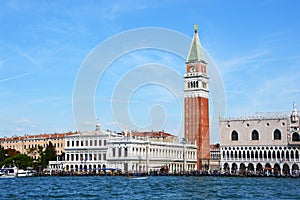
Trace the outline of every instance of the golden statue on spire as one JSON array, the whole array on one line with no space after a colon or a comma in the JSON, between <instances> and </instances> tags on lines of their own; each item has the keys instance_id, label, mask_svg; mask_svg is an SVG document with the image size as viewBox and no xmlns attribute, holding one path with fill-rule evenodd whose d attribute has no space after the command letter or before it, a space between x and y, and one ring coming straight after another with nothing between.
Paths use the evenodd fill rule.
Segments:
<instances>
[{"instance_id":1,"label":"golden statue on spire","mask_svg":"<svg viewBox=\"0 0 300 200\"><path fill-rule=\"evenodd\" d=\"M194 29L196 33L198 30L198 25L194 25Z\"/></svg>"}]
</instances>

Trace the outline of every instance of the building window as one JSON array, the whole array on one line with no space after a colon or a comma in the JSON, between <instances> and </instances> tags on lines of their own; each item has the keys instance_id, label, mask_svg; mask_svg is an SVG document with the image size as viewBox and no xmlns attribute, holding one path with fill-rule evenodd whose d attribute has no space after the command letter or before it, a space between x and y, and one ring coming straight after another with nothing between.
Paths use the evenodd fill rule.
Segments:
<instances>
[{"instance_id":1,"label":"building window","mask_svg":"<svg viewBox=\"0 0 300 200\"><path fill-rule=\"evenodd\" d=\"M123 150L125 151L124 156L127 157L128 155L128 151L127 147Z\"/></svg>"},{"instance_id":2,"label":"building window","mask_svg":"<svg viewBox=\"0 0 300 200\"><path fill-rule=\"evenodd\" d=\"M94 140L94 146L97 146L97 140Z\"/></svg>"},{"instance_id":3,"label":"building window","mask_svg":"<svg viewBox=\"0 0 300 200\"><path fill-rule=\"evenodd\" d=\"M115 148L113 148L112 151L112 157L115 157Z\"/></svg>"},{"instance_id":4,"label":"building window","mask_svg":"<svg viewBox=\"0 0 300 200\"><path fill-rule=\"evenodd\" d=\"M252 140L259 140L259 135L258 131L254 130L252 132Z\"/></svg>"},{"instance_id":5,"label":"building window","mask_svg":"<svg viewBox=\"0 0 300 200\"><path fill-rule=\"evenodd\" d=\"M274 137L274 140L281 140L281 134L280 130L276 129L274 132L274 136L273 134Z\"/></svg>"},{"instance_id":6,"label":"building window","mask_svg":"<svg viewBox=\"0 0 300 200\"><path fill-rule=\"evenodd\" d=\"M120 146L119 151L119 157L121 157L122 152L122 148Z\"/></svg>"},{"instance_id":7,"label":"building window","mask_svg":"<svg viewBox=\"0 0 300 200\"><path fill-rule=\"evenodd\" d=\"M106 160L106 154L104 152L103 156L103 160Z\"/></svg>"},{"instance_id":8,"label":"building window","mask_svg":"<svg viewBox=\"0 0 300 200\"><path fill-rule=\"evenodd\" d=\"M231 140L233 141L237 141L238 139L238 135L237 131L234 130L231 134Z\"/></svg>"},{"instance_id":9,"label":"building window","mask_svg":"<svg viewBox=\"0 0 300 200\"><path fill-rule=\"evenodd\" d=\"M296 132L294 132L292 136L292 141L300 141L300 138L298 133Z\"/></svg>"},{"instance_id":10,"label":"building window","mask_svg":"<svg viewBox=\"0 0 300 200\"><path fill-rule=\"evenodd\" d=\"M99 140L99 146L102 146L102 142L101 141L103 140Z\"/></svg>"},{"instance_id":11,"label":"building window","mask_svg":"<svg viewBox=\"0 0 300 200\"><path fill-rule=\"evenodd\" d=\"M104 142L104 146L106 146L106 140L104 140L103 144Z\"/></svg>"},{"instance_id":12,"label":"building window","mask_svg":"<svg viewBox=\"0 0 300 200\"><path fill-rule=\"evenodd\" d=\"M85 146L83 144L83 140L81 140L81 146Z\"/></svg>"}]
</instances>

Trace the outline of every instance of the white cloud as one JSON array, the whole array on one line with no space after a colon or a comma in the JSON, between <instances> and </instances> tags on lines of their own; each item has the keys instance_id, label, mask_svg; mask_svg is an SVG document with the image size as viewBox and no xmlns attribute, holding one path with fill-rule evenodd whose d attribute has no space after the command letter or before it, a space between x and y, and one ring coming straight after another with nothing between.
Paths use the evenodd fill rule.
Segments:
<instances>
[{"instance_id":1,"label":"white cloud","mask_svg":"<svg viewBox=\"0 0 300 200\"><path fill-rule=\"evenodd\" d=\"M84 121L83 124L86 125L96 125L96 121Z\"/></svg>"},{"instance_id":2,"label":"white cloud","mask_svg":"<svg viewBox=\"0 0 300 200\"><path fill-rule=\"evenodd\" d=\"M236 70L241 68L245 65L249 64L250 63L261 61L263 58L264 60L269 53L270 52L264 51L259 51L261 52L256 52L252 54L244 55L237 57L234 58L230 60L225 61L220 63L219 66L221 66L220 70L224 73L229 73Z\"/></svg>"},{"instance_id":3,"label":"white cloud","mask_svg":"<svg viewBox=\"0 0 300 200\"><path fill-rule=\"evenodd\" d=\"M1 83L12 80L20 78L34 74L32 73L23 73L18 75L17 75L6 78L0 80L0 84Z\"/></svg>"},{"instance_id":4,"label":"white cloud","mask_svg":"<svg viewBox=\"0 0 300 200\"><path fill-rule=\"evenodd\" d=\"M134 11L139 10L143 10L149 7L150 6L146 4L146 1L116 1L110 5L105 7L106 6L102 7L101 12L101 17L105 20L113 20L119 17L124 14L133 12Z\"/></svg>"},{"instance_id":5,"label":"white cloud","mask_svg":"<svg viewBox=\"0 0 300 200\"><path fill-rule=\"evenodd\" d=\"M27 53L24 51L18 46L16 49L17 53L21 56L23 57L30 62L36 67L39 69L41 68L40 65L35 58L31 56Z\"/></svg>"}]
</instances>

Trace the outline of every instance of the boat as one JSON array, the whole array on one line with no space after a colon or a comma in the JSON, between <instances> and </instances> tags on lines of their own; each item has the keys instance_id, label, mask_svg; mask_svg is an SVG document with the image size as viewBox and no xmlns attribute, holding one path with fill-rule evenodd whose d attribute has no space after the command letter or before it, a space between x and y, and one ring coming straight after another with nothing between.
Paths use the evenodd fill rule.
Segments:
<instances>
[{"instance_id":1,"label":"boat","mask_svg":"<svg viewBox=\"0 0 300 200\"><path fill-rule=\"evenodd\" d=\"M1 168L0 171L0 178L13 178L17 177L17 171L18 171L17 167L13 167L11 168Z\"/></svg>"},{"instance_id":2,"label":"boat","mask_svg":"<svg viewBox=\"0 0 300 200\"><path fill-rule=\"evenodd\" d=\"M147 176L131 176L127 178L132 179L141 180L146 179L149 177Z\"/></svg>"},{"instance_id":3,"label":"boat","mask_svg":"<svg viewBox=\"0 0 300 200\"><path fill-rule=\"evenodd\" d=\"M20 168L17 172L17 177L30 177L35 176L36 172L34 170L30 169L25 170L21 169Z\"/></svg>"},{"instance_id":4,"label":"boat","mask_svg":"<svg viewBox=\"0 0 300 200\"><path fill-rule=\"evenodd\" d=\"M131 179L135 179L140 180L149 178L148 177L148 175L144 174L133 174L127 173L126 178Z\"/></svg>"}]
</instances>

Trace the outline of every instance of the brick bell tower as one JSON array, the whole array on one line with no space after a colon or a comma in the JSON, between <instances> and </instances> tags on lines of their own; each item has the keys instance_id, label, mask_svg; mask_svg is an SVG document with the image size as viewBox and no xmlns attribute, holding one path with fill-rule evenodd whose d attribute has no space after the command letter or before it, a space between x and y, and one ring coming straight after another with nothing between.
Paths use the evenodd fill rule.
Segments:
<instances>
[{"instance_id":1,"label":"brick bell tower","mask_svg":"<svg viewBox=\"0 0 300 200\"><path fill-rule=\"evenodd\" d=\"M200 41L198 34L198 27L196 24L194 27L194 34L186 62L186 72L184 76L184 116L185 114L184 123L184 135L186 142L191 143L196 143L197 147L197 170L203 170L209 166L210 152L209 122L209 96L208 83L209 77L207 76L206 69L207 64L205 60L204 52L202 47Z\"/></svg>"}]
</instances>

